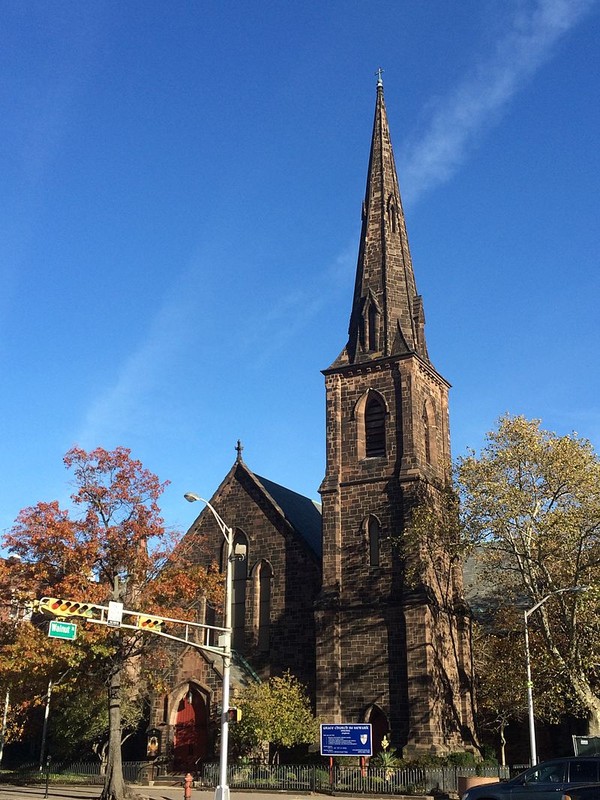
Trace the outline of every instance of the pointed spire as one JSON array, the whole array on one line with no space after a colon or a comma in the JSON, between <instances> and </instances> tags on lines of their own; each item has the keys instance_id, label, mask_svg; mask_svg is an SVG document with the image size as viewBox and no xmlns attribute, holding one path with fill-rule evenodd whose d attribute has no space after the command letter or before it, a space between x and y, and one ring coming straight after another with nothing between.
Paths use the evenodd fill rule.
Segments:
<instances>
[{"instance_id":1,"label":"pointed spire","mask_svg":"<svg viewBox=\"0 0 600 800\"><path fill-rule=\"evenodd\" d=\"M424 334L424 318L422 302L417 293L397 175L383 94L382 68L377 71L377 95L360 244L353 304L349 329L349 340L346 350L338 360L353 363L367 361L387 356L415 353L429 363Z\"/></svg>"}]
</instances>

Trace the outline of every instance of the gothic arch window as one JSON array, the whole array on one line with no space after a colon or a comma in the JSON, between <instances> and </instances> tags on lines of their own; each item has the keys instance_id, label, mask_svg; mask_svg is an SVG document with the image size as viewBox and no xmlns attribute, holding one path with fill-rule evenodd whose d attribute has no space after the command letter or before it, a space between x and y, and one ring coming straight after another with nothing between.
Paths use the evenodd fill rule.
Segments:
<instances>
[{"instance_id":1,"label":"gothic arch window","mask_svg":"<svg viewBox=\"0 0 600 800\"><path fill-rule=\"evenodd\" d=\"M369 563L369 567L378 567L380 564L380 552L381 530L381 526L378 519L373 515L369 515L364 522L364 528L368 545Z\"/></svg>"},{"instance_id":2,"label":"gothic arch window","mask_svg":"<svg viewBox=\"0 0 600 800\"><path fill-rule=\"evenodd\" d=\"M357 402L353 411L353 418L356 424L357 448L357 458L361 460L374 457L385 457L387 452L386 447L386 422L388 411L385 400L381 394L373 389L368 389Z\"/></svg>"},{"instance_id":3,"label":"gothic arch window","mask_svg":"<svg viewBox=\"0 0 600 800\"><path fill-rule=\"evenodd\" d=\"M378 343L379 313L375 303L370 303L367 312L367 329L368 333L367 340L367 346L369 351L373 352L378 350Z\"/></svg>"},{"instance_id":4,"label":"gothic arch window","mask_svg":"<svg viewBox=\"0 0 600 800\"><path fill-rule=\"evenodd\" d=\"M422 422L424 438L424 443L425 459L427 464L431 464L431 433L428 414L426 405L424 403L422 415Z\"/></svg>"},{"instance_id":5,"label":"gothic arch window","mask_svg":"<svg viewBox=\"0 0 600 800\"><path fill-rule=\"evenodd\" d=\"M363 350L365 347L366 336L365 329L365 320L363 315L361 314L358 319L359 336L359 340L360 346Z\"/></svg>"},{"instance_id":6,"label":"gothic arch window","mask_svg":"<svg viewBox=\"0 0 600 800\"><path fill-rule=\"evenodd\" d=\"M425 462L430 465L434 465L436 453L435 448L434 423L435 417L429 401L427 401L423 404L421 423L422 421L423 439Z\"/></svg>"},{"instance_id":7,"label":"gothic arch window","mask_svg":"<svg viewBox=\"0 0 600 800\"><path fill-rule=\"evenodd\" d=\"M233 572L232 577L232 646L237 649L243 648L244 640L247 584L248 544L248 539L245 533L237 528L234 533L233 548L235 554L236 550L244 552L245 558L234 557L232 568ZM227 547L225 542L222 549L221 567L224 572Z\"/></svg>"},{"instance_id":8,"label":"gothic arch window","mask_svg":"<svg viewBox=\"0 0 600 800\"><path fill-rule=\"evenodd\" d=\"M391 194L388 199L387 208L390 227L392 232L395 233L397 230L397 212L393 197Z\"/></svg>"},{"instance_id":9,"label":"gothic arch window","mask_svg":"<svg viewBox=\"0 0 600 800\"><path fill-rule=\"evenodd\" d=\"M271 598L271 592L273 572L270 563L262 560L258 568L258 609L256 624L257 622L257 647L259 652L268 652L270 647Z\"/></svg>"},{"instance_id":10,"label":"gothic arch window","mask_svg":"<svg viewBox=\"0 0 600 800\"><path fill-rule=\"evenodd\" d=\"M380 322L381 314L379 306L373 294L370 290L367 295L362 298L360 315L358 321L360 346L365 350L373 353L379 349L380 339Z\"/></svg>"},{"instance_id":11,"label":"gothic arch window","mask_svg":"<svg viewBox=\"0 0 600 800\"><path fill-rule=\"evenodd\" d=\"M208 626L217 626L216 608L207 602L205 608L204 624ZM205 644L214 646L218 644L217 640L218 636L215 630L207 627L205 634Z\"/></svg>"},{"instance_id":12,"label":"gothic arch window","mask_svg":"<svg viewBox=\"0 0 600 800\"><path fill-rule=\"evenodd\" d=\"M381 397L377 393L373 392L368 395L364 413L365 447L365 458L386 456L386 427L385 423L386 411L384 403Z\"/></svg>"}]
</instances>

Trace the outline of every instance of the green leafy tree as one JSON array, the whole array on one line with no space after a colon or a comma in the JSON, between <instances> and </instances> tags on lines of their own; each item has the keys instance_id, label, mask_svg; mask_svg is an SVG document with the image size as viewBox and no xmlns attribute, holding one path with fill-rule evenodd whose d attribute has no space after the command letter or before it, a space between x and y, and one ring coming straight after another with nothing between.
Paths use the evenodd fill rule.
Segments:
<instances>
[{"instance_id":1,"label":"green leafy tree","mask_svg":"<svg viewBox=\"0 0 600 800\"><path fill-rule=\"evenodd\" d=\"M274 747L273 761L278 761L280 749L318 741L318 723L312 712L305 687L287 671L283 676L270 678L268 682L251 684L245 688L236 701L242 712L242 720L231 728L232 741L240 752L247 753L260 749L266 742Z\"/></svg>"},{"instance_id":2,"label":"green leafy tree","mask_svg":"<svg viewBox=\"0 0 600 800\"><path fill-rule=\"evenodd\" d=\"M521 610L513 607L506 607L506 598L497 597L497 606L474 625L474 652L477 694L478 728L483 739L492 743L486 732L494 733L494 750L499 746L501 764L505 764L506 730L512 722L526 720L527 712L526 667L524 657L523 615ZM535 711L538 718L550 723L558 723L563 715L584 713L569 684L560 673L560 667L546 650L540 630L535 628L529 631L535 689Z\"/></svg>"},{"instance_id":3,"label":"green leafy tree","mask_svg":"<svg viewBox=\"0 0 600 800\"><path fill-rule=\"evenodd\" d=\"M109 720L105 688L98 679L88 675L84 691L76 684L70 684L67 690L60 694L53 706L49 719L49 737L53 759L75 759L86 755L91 751L99 758L101 766L101 775L106 773L109 738ZM138 685L128 685L127 676L123 684L124 691L121 706L121 744L138 732L147 712L146 697Z\"/></svg>"},{"instance_id":4,"label":"green leafy tree","mask_svg":"<svg viewBox=\"0 0 600 800\"><path fill-rule=\"evenodd\" d=\"M43 503L24 509L2 543L14 556L11 569L0 570L0 590L5 598L17 593L19 601L44 595L106 605L108 601L122 602L127 609L171 617L192 619L190 609L201 594L218 601L222 589L216 568L205 570L179 547L172 558L178 540L165 528L157 502L165 486L124 448L109 451L99 448L89 452L73 447L63 459L73 475L72 509L64 511L57 502ZM66 663L76 677L101 678L108 693L108 758L102 800L122 800L126 796L121 759L123 686L129 681L139 684L141 657L155 648L157 639L145 633L88 624L72 646L46 642L34 619L30 624L25 620L5 632L12 647L10 660L0 662L0 682L20 686L25 676L37 678L43 664L46 680L64 669ZM21 637L30 643L26 651L20 651L18 642Z\"/></svg>"},{"instance_id":5,"label":"green leafy tree","mask_svg":"<svg viewBox=\"0 0 600 800\"><path fill-rule=\"evenodd\" d=\"M506 730L511 723L525 719L527 712L527 704L525 688L525 671L523 661L523 651L522 632L518 627L515 609L496 608L493 613L486 616L484 623L475 623L473 627L473 646L476 683L477 711L477 726L482 739L494 740L494 750L498 744L501 764L505 765Z\"/></svg>"},{"instance_id":6,"label":"green leafy tree","mask_svg":"<svg viewBox=\"0 0 600 800\"><path fill-rule=\"evenodd\" d=\"M567 707L588 719L590 735L600 735L600 506L600 462L590 442L574 434L561 437L540 428L540 421L506 416L500 418L497 430L490 432L479 456L472 452L458 461L457 476L462 505L462 523L465 542L478 560L479 583L489 587L487 604L495 602L498 608L530 608L545 600L529 619L536 678L536 710L555 716ZM514 681L514 670L506 673L506 682ZM544 697L543 686L555 686Z\"/></svg>"},{"instance_id":7,"label":"green leafy tree","mask_svg":"<svg viewBox=\"0 0 600 800\"><path fill-rule=\"evenodd\" d=\"M405 530L393 541L403 562L406 585L426 595L437 613L437 634L442 639L447 661L438 663L437 680L446 685L446 697L455 729L460 729L476 749L479 745L474 727L465 725L464 702L471 704L469 719L475 719L474 698L474 677L468 638L469 613L464 594L462 568L466 546L461 534L458 495L449 480L444 486L433 487L423 481L413 495L413 502L407 514Z\"/></svg>"}]
</instances>

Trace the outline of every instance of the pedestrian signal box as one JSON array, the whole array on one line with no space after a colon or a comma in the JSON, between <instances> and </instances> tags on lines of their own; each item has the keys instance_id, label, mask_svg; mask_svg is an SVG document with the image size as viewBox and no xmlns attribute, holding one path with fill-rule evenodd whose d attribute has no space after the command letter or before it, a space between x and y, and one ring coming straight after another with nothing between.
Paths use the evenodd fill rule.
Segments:
<instances>
[{"instance_id":1,"label":"pedestrian signal box","mask_svg":"<svg viewBox=\"0 0 600 800\"><path fill-rule=\"evenodd\" d=\"M241 721L242 717L242 709L238 707L230 707L227 711L227 722L231 724L232 723L237 723Z\"/></svg>"}]
</instances>

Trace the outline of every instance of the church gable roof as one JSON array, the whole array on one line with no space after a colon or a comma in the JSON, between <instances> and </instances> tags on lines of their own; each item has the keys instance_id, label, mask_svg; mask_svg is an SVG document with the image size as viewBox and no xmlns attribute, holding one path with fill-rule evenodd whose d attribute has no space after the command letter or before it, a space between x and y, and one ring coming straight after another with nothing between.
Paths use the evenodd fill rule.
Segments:
<instances>
[{"instance_id":1,"label":"church gable roof","mask_svg":"<svg viewBox=\"0 0 600 800\"><path fill-rule=\"evenodd\" d=\"M244 480L248 480L261 492L277 514L289 525L316 559L320 561L322 554L322 527L321 504L268 479L257 475L250 469L241 456L241 446L238 442L238 456L232 467L212 497L211 502L218 507L223 498L230 492L233 483L243 484Z\"/></svg>"},{"instance_id":2,"label":"church gable roof","mask_svg":"<svg viewBox=\"0 0 600 800\"><path fill-rule=\"evenodd\" d=\"M322 521L320 504L281 485L260 476L254 476L281 511L286 520L302 537L316 556L321 557L322 551Z\"/></svg>"}]
</instances>

